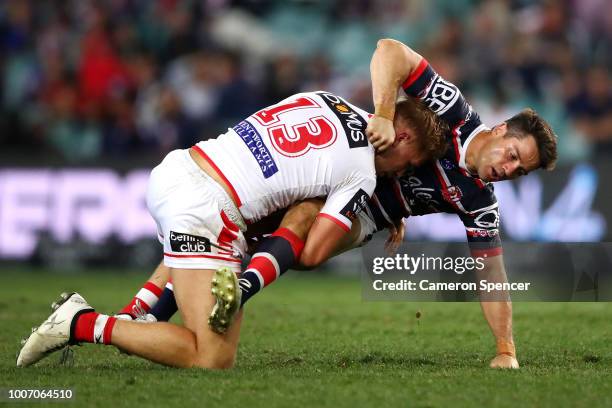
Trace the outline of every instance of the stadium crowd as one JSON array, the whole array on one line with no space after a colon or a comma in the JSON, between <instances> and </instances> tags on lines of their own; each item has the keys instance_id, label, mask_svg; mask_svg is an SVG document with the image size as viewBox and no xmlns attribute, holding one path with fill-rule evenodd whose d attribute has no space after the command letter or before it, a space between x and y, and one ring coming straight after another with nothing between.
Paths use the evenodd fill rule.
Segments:
<instances>
[{"instance_id":1,"label":"stadium crowd","mask_svg":"<svg viewBox=\"0 0 612 408\"><path fill-rule=\"evenodd\" d=\"M612 154L612 16L608 0L360 0L356 1L188 0L7 0L0 2L0 151L41 152L81 163L107 156L131 156L148 152L164 152L215 136L254 110L300 91L323 89L336 92L364 108L371 108L368 62L379 38L389 37L404 41L425 56L444 77L460 86L486 123L495 123L527 105L535 108L552 123L560 138L560 159L567 161Z\"/></svg>"}]
</instances>

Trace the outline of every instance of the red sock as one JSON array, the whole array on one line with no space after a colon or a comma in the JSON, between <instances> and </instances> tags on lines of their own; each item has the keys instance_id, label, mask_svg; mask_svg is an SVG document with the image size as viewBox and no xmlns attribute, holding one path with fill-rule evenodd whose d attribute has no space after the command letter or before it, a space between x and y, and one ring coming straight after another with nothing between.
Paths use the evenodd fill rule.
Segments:
<instances>
[{"instance_id":1,"label":"red sock","mask_svg":"<svg viewBox=\"0 0 612 408\"><path fill-rule=\"evenodd\" d=\"M111 344L112 331L117 319L111 316L100 314L96 312L87 312L79 316L76 323L74 331L74 339L79 342L84 342L102 344Z\"/></svg>"},{"instance_id":2,"label":"red sock","mask_svg":"<svg viewBox=\"0 0 612 408\"><path fill-rule=\"evenodd\" d=\"M280 228L262 242L251 260L244 273L241 274L239 282L242 293L241 305L266 286L270 284L289 269L299 258L304 246L304 242L295 234L291 230L284 228Z\"/></svg>"},{"instance_id":3,"label":"red sock","mask_svg":"<svg viewBox=\"0 0 612 408\"><path fill-rule=\"evenodd\" d=\"M128 304L117 314L128 314L135 319L139 314L148 312L157 302L162 293L163 289L158 287L149 280L139 291L129 304Z\"/></svg>"}]
</instances>

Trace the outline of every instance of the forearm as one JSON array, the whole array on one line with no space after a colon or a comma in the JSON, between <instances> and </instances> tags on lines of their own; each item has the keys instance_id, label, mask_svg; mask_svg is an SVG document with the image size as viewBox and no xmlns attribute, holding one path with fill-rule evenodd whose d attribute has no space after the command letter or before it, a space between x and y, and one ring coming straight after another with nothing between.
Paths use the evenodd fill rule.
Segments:
<instances>
[{"instance_id":1,"label":"forearm","mask_svg":"<svg viewBox=\"0 0 612 408\"><path fill-rule=\"evenodd\" d=\"M483 313L496 340L497 350L498 354L507 354L515 356L514 344L512 332L512 305L511 301L482 301L481 305Z\"/></svg>"},{"instance_id":2,"label":"forearm","mask_svg":"<svg viewBox=\"0 0 612 408\"><path fill-rule=\"evenodd\" d=\"M498 348L498 354L509 354L514 355L514 344L512 332L512 303L508 291L504 290L497 291L480 294L481 306L483 313L496 340ZM484 263L485 268L477 274L479 280L484 279L491 283L503 283L507 282L507 278L503 262L503 257L500 255L485 259Z\"/></svg>"},{"instance_id":3,"label":"forearm","mask_svg":"<svg viewBox=\"0 0 612 408\"><path fill-rule=\"evenodd\" d=\"M361 243L359 239L361 234L361 225L358 218L353 221L353 222L350 232L345 234L334 246L328 246L322 249L318 256L318 262L312 262L310 258L314 255L308 253L299 260L304 260L308 265L303 264L301 263L295 266L294 269L301 270L309 270L317 267L331 258L349 250L359 247ZM309 245L307 240L306 245Z\"/></svg>"},{"instance_id":4,"label":"forearm","mask_svg":"<svg viewBox=\"0 0 612 408\"><path fill-rule=\"evenodd\" d=\"M370 64L373 96L373 100L375 108L374 115L393 120L398 89L410 74L416 69L422 58L422 57L411 49L400 42L390 39L380 39L378 43Z\"/></svg>"}]
</instances>

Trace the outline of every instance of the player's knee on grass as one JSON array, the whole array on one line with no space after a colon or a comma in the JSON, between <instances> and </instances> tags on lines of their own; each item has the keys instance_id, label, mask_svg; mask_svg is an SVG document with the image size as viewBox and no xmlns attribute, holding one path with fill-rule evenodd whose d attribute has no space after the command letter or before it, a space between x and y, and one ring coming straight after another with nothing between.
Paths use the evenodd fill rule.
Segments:
<instances>
[{"instance_id":1,"label":"player's knee on grass","mask_svg":"<svg viewBox=\"0 0 612 408\"><path fill-rule=\"evenodd\" d=\"M212 332L207 325L204 330L200 331L198 341L198 354L194 360L192 366L207 369L229 369L234 367L237 355L238 341L242 317L242 310L237 316L234 323L225 334L220 335Z\"/></svg>"},{"instance_id":2,"label":"player's knee on grass","mask_svg":"<svg viewBox=\"0 0 612 408\"><path fill-rule=\"evenodd\" d=\"M211 292L211 283L214 270L178 269L172 269L171 271L177 303L185 328L189 329L194 335L194 344L187 358L188 366L212 369L223 369L232 367L235 361L240 326L238 318L225 335L218 335L211 330L208 325L208 316L215 302Z\"/></svg>"},{"instance_id":3,"label":"player's knee on grass","mask_svg":"<svg viewBox=\"0 0 612 408\"><path fill-rule=\"evenodd\" d=\"M216 353L213 355L209 355L199 358L194 362L193 367L206 369L219 370L230 369L234 367L235 363L236 357L235 353L227 354Z\"/></svg>"}]
</instances>

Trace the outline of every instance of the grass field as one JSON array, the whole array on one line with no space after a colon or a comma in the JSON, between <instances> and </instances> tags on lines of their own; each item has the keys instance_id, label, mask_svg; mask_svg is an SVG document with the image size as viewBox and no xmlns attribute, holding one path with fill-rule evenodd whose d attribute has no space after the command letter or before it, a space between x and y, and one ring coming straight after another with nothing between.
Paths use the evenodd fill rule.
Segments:
<instances>
[{"instance_id":1,"label":"grass field","mask_svg":"<svg viewBox=\"0 0 612 408\"><path fill-rule=\"evenodd\" d=\"M563 304L515 303L515 334L521 367L519 371L497 371L486 368L494 353L494 343L476 303L365 303L361 301L360 281L344 278L290 274L250 303L246 313L237 367L227 372L170 369L120 354L113 348L87 345L75 349L75 361L72 367L59 366L56 354L28 369L15 369L14 358L21 337L50 314L49 304L62 290L78 290L100 311L109 313L119 309L135 292L146 276L141 274L107 274L101 272L73 275L54 275L41 272L2 271L0 291L0 349L1 353L0 388L74 388L76 406L187 407L277 407L452 406L612 406L612 304Z\"/></svg>"}]
</instances>

